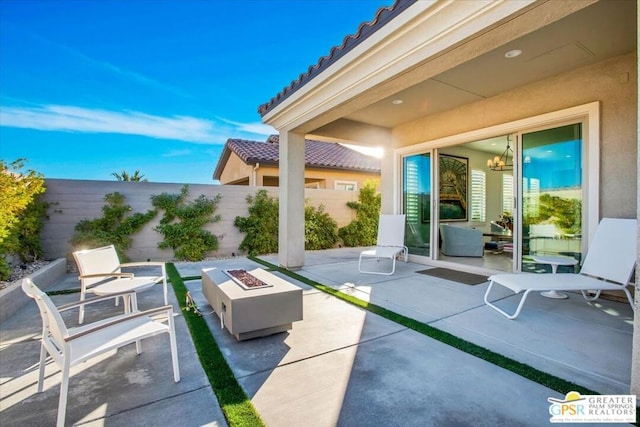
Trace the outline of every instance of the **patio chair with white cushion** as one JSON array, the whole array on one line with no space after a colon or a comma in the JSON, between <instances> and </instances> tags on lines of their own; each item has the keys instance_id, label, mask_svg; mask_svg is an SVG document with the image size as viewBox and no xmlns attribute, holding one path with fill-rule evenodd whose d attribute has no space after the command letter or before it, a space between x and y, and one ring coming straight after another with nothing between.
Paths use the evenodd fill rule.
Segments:
<instances>
[{"instance_id":1,"label":"patio chair with white cushion","mask_svg":"<svg viewBox=\"0 0 640 427\"><path fill-rule=\"evenodd\" d=\"M172 306L169 305L141 312L137 311L104 319L100 321L73 328L67 328L59 312L123 295L117 294L93 298L56 307L48 296L43 292L29 279L23 279L22 288L27 295L35 300L40 311L43 326L39 367L38 392L42 392L46 357L47 352L62 371L57 418L57 427L64 426L70 371L71 367L107 352L135 342L137 353L141 352L140 340L163 333L168 333L172 360L174 382L180 381L174 320Z\"/></svg>"},{"instance_id":2,"label":"patio chair with white cushion","mask_svg":"<svg viewBox=\"0 0 640 427\"><path fill-rule=\"evenodd\" d=\"M404 242L405 230L405 215L380 215L378 227L377 242L375 247L364 251L360 253L358 268L361 273L388 275L392 275L395 271L396 256L404 255L404 261L408 262L408 249ZM362 264L363 258L376 258L377 262L381 259L390 259L392 262L392 268L390 272L382 272L362 269Z\"/></svg>"},{"instance_id":3,"label":"patio chair with white cushion","mask_svg":"<svg viewBox=\"0 0 640 427\"><path fill-rule=\"evenodd\" d=\"M586 300L592 301L598 298L602 291L623 291L631 306L635 310L634 300L627 288L634 270L637 255L636 246L637 220L633 219L620 219L604 218L599 224L581 269L579 273L545 274L524 273L504 274L497 274L489 277L490 284L484 296L484 303L510 319L514 319L518 316L529 293L533 291L580 291ZM509 314L489 301L489 294L494 284L500 285L510 289L516 294L525 291L514 313ZM594 296L587 295L590 290Z\"/></svg>"},{"instance_id":4,"label":"patio chair with white cushion","mask_svg":"<svg viewBox=\"0 0 640 427\"><path fill-rule=\"evenodd\" d=\"M139 292L150 288L161 281L163 286L164 304L168 304L166 273L165 263L152 261L143 262L121 263L115 248L113 245L73 252L73 255L80 273L79 278L81 282L80 301L85 300L87 293L93 293L97 295L111 295L117 293L133 291ZM133 268L136 267L159 267L161 275L155 276L137 276L130 272L122 272L121 268ZM138 309L135 305L135 294L132 299L128 294L123 299L125 303L125 308L132 310ZM79 315L79 324L84 322L84 306L80 306Z\"/></svg>"}]
</instances>

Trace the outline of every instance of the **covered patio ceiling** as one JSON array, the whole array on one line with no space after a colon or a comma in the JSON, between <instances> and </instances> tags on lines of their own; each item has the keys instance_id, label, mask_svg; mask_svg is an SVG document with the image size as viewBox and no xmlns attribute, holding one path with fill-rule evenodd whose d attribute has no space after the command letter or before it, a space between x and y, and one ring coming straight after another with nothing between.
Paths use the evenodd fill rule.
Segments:
<instances>
[{"instance_id":1,"label":"covered patio ceiling","mask_svg":"<svg viewBox=\"0 0 640 427\"><path fill-rule=\"evenodd\" d=\"M291 90L282 91L289 98L265 112L263 119L277 128L303 134L362 142L335 131L354 125L361 127L374 126L379 129L390 129L411 121L495 96L521 86L545 79L578 68L637 50L637 2L624 0L600 1L585 0L573 2L534 1L523 7L523 3L475 3L477 11L448 10L462 5L456 2L416 3L382 28L389 27L389 34L405 33L390 39L375 34L370 38L379 37L365 48L355 48L321 74ZM413 38L411 43L422 43L402 53L393 50L394 44L404 36ZM418 24L405 16L413 8L420 8ZM462 12L463 18L442 24L442 28L432 29L446 17L451 19ZM521 54L512 58L505 57L506 52L520 50ZM434 46L448 36L453 41ZM623 75L611 75L615 80L629 78ZM496 21L489 25L483 24L483 19ZM467 24L472 28L460 29ZM374 57L376 51L382 56Z\"/></svg>"},{"instance_id":2,"label":"covered patio ceiling","mask_svg":"<svg viewBox=\"0 0 640 427\"><path fill-rule=\"evenodd\" d=\"M358 122L390 128L426 116L456 108L462 105L498 95L514 88L613 57L631 52L636 49L636 1L614 0L600 2L533 32L511 41L464 63L348 114L344 118ZM513 58L506 58L505 53L519 49L522 54ZM393 100L402 100L402 104L394 104Z\"/></svg>"}]
</instances>

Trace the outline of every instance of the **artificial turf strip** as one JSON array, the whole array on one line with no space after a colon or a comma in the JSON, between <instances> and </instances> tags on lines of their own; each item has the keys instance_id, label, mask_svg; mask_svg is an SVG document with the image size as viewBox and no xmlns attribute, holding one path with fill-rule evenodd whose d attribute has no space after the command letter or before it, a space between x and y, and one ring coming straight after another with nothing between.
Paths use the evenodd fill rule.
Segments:
<instances>
[{"instance_id":1,"label":"artificial turf strip","mask_svg":"<svg viewBox=\"0 0 640 427\"><path fill-rule=\"evenodd\" d=\"M223 356L203 317L190 310L186 311L186 296L187 290L183 281L173 263L166 263L166 269L168 278L172 285L193 340L198 356L228 423L232 427L245 427L264 426L263 422L244 391L238 383L229 366Z\"/></svg>"},{"instance_id":2,"label":"artificial turf strip","mask_svg":"<svg viewBox=\"0 0 640 427\"><path fill-rule=\"evenodd\" d=\"M81 292L80 288L71 288L73 289L68 289L53 291L49 291L45 292L46 295L51 296L61 295L77 293Z\"/></svg>"},{"instance_id":3,"label":"artificial turf strip","mask_svg":"<svg viewBox=\"0 0 640 427\"><path fill-rule=\"evenodd\" d=\"M583 395L595 395L599 393L544 372L523 363L519 362L441 330L426 324L365 301L309 279L289 270L274 265L268 262L249 255L251 260L261 264L270 269L281 273L349 303L423 334L455 348L482 359L556 391L564 395L570 391L576 391Z\"/></svg>"}]
</instances>

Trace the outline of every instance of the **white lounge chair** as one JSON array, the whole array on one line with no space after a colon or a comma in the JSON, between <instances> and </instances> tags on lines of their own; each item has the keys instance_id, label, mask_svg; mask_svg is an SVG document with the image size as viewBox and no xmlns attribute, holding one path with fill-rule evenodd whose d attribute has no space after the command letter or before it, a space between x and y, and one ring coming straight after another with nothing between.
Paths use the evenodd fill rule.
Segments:
<instances>
[{"instance_id":1,"label":"white lounge chair","mask_svg":"<svg viewBox=\"0 0 640 427\"><path fill-rule=\"evenodd\" d=\"M404 245L405 225L405 215L380 215L378 227L377 242L375 247L364 251L360 253L358 268L361 273L388 275L392 275L395 271L396 256L404 254L404 261L408 262L408 248ZM392 268L390 272L383 272L367 270L362 270L362 264L363 258L375 258L379 261L381 259L390 259L392 262Z\"/></svg>"},{"instance_id":2,"label":"white lounge chair","mask_svg":"<svg viewBox=\"0 0 640 427\"><path fill-rule=\"evenodd\" d=\"M97 295L110 295L116 293L134 291L138 292L149 289L156 284L162 282L163 286L164 304L168 304L166 273L165 263L152 261L143 262L121 263L114 246L110 245L103 247L73 252L73 255L79 270L81 284L80 301L85 300L87 293L93 293ZM159 267L161 275L155 276L136 276L130 272L124 273L120 270L124 267ZM128 295L123 298L126 307L131 307L131 311L138 308L134 305L135 298L131 299ZM82 324L84 320L84 306L80 306L79 315L79 323Z\"/></svg>"},{"instance_id":3,"label":"white lounge chair","mask_svg":"<svg viewBox=\"0 0 640 427\"><path fill-rule=\"evenodd\" d=\"M57 308L48 296L44 293L29 279L23 279L22 284L23 291L36 302L41 314L43 326L39 367L38 392L42 392L46 357L47 352L62 371L57 418L57 427L64 426L70 371L71 367L107 352L135 342L137 353L141 352L140 340L163 333L168 333L172 359L174 382L180 381L175 330L172 305L164 306L142 312L134 312L112 317L75 328L67 328L60 314L62 311L119 296L120 294L98 297L61 306Z\"/></svg>"},{"instance_id":4,"label":"white lounge chair","mask_svg":"<svg viewBox=\"0 0 640 427\"><path fill-rule=\"evenodd\" d=\"M489 277L490 283L484 296L484 302L489 306L510 319L514 319L518 316L529 293L533 291L580 291L586 300L591 301L597 299L602 291L624 291L631 306L635 311L634 301L627 287L633 273L637 255L636 246L637 220L633 219L618 219L604 218L599 224L581 269L579 273L545 274L524 273L518 274L497 274ZM516 294L525 291L514 313L509 314L489 301L489 294L495 284L509 288ZM588 296L587 291L595 292L595 296Z\"/></svg>"}]
</instances>

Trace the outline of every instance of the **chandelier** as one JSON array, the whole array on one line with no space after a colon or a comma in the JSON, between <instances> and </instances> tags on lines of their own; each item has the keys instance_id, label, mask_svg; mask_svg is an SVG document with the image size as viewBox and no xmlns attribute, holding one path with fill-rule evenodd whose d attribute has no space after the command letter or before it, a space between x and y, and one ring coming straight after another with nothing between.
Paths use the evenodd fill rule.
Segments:
<instances>
[{"instance_id":1,"label":"chandelier","mask_svg":"<svg viewBox=\"0 0 640 427\"><path fill-rule=\"evenodd\" d=\"M501 156L495 156L494 158L487 161L487 165L491 170L496 171L500 171L513 170L513 151L510 146L510 136L507 136L507 146Z\"/></svg>"}]
</instances>

